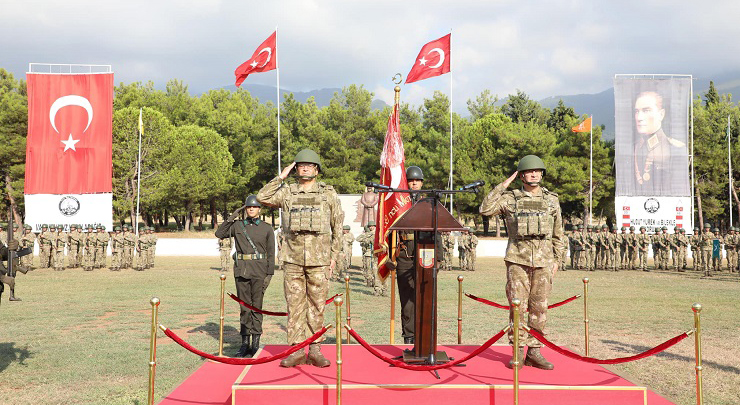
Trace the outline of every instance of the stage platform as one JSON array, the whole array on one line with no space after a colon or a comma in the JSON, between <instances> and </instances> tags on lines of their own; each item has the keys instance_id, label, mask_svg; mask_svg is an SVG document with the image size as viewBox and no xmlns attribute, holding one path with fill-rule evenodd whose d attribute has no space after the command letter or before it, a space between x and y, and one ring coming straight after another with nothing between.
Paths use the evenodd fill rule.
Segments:
<instances>
[{"instance_id":1,"label":"stage platform","mask_svg":"<svg viewBox=\"0 0 740 405\"><path fill-rule=\"evenodd\" d=\"M463 404L513 404L513 372L505 366L512 354L509 346L493 346L461 367L439 370L440 380L431 372L413 371L392 367L373 356L357 344L343 345L342 402L346 404L375 404L411 401L406 403ZM208 361L159 403L168 405L197 404L270 404L336 404L336 354L334 345L324 345L322 351L333 365L322 369L305 365L289 368L281 368L278 361L254 366L235 366ZM554 371L545 371L525 366L520 372L520 404L617 405L639 404L672 405L670 401L599 366L570 359L543 347L543 354L556 365ZM453 358L460 358L475 350L476 346L460 345L438 346ZM280 353L289 347L284 345L266 345L256 356L264 357ZM404 346L381 345L376 347L390 357L401 355Z\"/></svg>"}]
</instances>

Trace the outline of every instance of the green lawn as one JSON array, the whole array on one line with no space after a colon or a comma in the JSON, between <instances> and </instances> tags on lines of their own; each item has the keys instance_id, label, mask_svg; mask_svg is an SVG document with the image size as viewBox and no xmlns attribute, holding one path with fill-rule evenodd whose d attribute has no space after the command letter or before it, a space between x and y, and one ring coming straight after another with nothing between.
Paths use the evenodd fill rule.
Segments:
<instances>
[{"instance_id":1,"label":"green lawn","mask_svg":"<svg viewBox=\"0 0 740 405\"><path fill-rule=\"evenodd\" d=\"M24 301L9 303L4 293L0 315L0 404L146 404L151 296L160 297L160 322L200 349L218 352L219 257L207 258L158 258L156 268L142 272L97 270L93 272L36 270L18 277L17 293ZM646 272L587 272L569 270L557 274L551 298L552 303L583 291L582 277L590 277L590 355L601 358L625 356L643 351L693 327L692 303L702 303L705 404L740 404L739 310L740 283L736 274L700 280L697 273ZM662 354L611 369L683 405L695 404L694 346L692 337ZM476 273L443 272L439 280L439 342L456 343L457 323L457 274L465 274L465 291L505 304L503 259L479 259ZM388 298L373 296L362 280L358 269L352 270L352 326L371 343L388 343ZM176 345L159 332L156 398L165 396L202 363L201 359ZM506 325L508 313L464 298L463 343L478 345ZM580 352L584 348L582 299L548 312L549 339ZM239 346L237 305L227 298L224 353L234 354ZM285 343L284 318L265 317L263 343ZM285 310L280 272L274 278L265 298L265 309ZM331 294L344 290L343 284L331 283ZM400 343L400 318L396 317L396 343ZM226 291L234 292L233 277L229 274ZM333 305L327 313L326 323L334 323ZM355 257L352 264L359 265L360 258Z\"/></svg>"}]
</instances>

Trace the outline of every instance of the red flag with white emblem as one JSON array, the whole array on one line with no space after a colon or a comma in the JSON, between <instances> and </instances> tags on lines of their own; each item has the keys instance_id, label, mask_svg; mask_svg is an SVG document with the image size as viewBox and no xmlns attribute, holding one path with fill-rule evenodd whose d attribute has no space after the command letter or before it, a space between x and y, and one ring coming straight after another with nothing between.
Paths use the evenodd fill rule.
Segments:
<instances>
[{"instance_id":1,"label":"red flag with white emblem","mask_svg":"<svg viewBox=\"0 0 740 405\"><path fill-rule=\"evenodd\" d=\"M405 83L410 83L448 73L450 72L450 49L451 33L436 40L430 42L423 46L417 57L415 62L411 70L407 76Z\"/></svg>"},{"instance_id":2,"label":"red flag with white emblem","mask_svg":"<svg viewBox=\"0 0 740 405\"><path fill-rule=\"evenodd\" d=\"M389 252L388 240L389 228L411 208L411 199L408 193L385 192L380 194L377 213L374 249L378 256L378 274L384 280L390 272L386 265ZM398 104L395 104L388 121L386 137L380 159L381 168L380 183L393 188L408 189L405 171L405 154L400 130Z\"/></svg>"},{"instance_id":3,"label":"red flag with white emblem","mask_svg":"<svg viewBox=\"0 0 740 405\"><path fill-rule=\"evenodd\" d=\"M44 223L67 224L112 224L112 121L113 73L87 74L46 74L28 73L27 78L28 108L28 125L25 184L24 188L26 213L26 223L33 225Z\"/></svg>"},{"instance_id":4,"label":"red flag with white emblem","mask_svg":"<svg viewBox=\"0 0 740 405\"><path fill-rule=\"evenodd\" d=\"M251 58L236 68L235 73L236 80L235 84L238 88L247 77L249 74L273 70L277 68L276 31L275 31L256 49Z\"/></svg>"}]
</instances>

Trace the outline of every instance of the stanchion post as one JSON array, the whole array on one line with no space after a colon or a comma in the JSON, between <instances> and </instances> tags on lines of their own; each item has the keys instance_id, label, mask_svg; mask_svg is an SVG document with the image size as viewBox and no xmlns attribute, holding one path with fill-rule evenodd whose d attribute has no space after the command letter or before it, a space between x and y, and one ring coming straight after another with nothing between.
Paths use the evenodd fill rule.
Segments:
<instances>
[{"instance_id":1,"label":"stanchion post","mask_svg":"<svg viewBox=\"0 0 740 405\"><path fill-rule=\"evenodd\" d=\"M701 336L701 330L700 313L702 309L702 305L699 303L692 304L692 309L694 314L695 336L695 352L696 360L695 358L696 382L696 401L697 405L703 405L703 389L702 368L703 370L702 361Z\"/></svg>"},{"instance_id":2,"label":"stanchion post","mask_svg":"<svg viewBox=\"0 0 740 405\"><path fill-rule=\"evenodd\" d=\"M219 330L219 356L223 356L223 345L224 315L224 310L225 302L224 304L225 285L226 275L222 273L219 277L220 279L220 307Z\"/></svg>"},{"instance_id":3,"label":"stanchion post","mask_svg":"<svg viewBox=\"0 0 740 405\"><path fill-rule=\"evenodd\" d=\"M350 285L349 283L350 279L350 275L345 275L344 280L345 278L345 288L346 310L346 324L351 327L351 321L350 298ZM350 344L350 340L351 338L349 333L347 333L347 344ZM343 329L338 326L337 327L339 329Z\"/></svg>"},{"instance_id":4,"label":"stanchion post","mask_svg":"<svg viewBox=\"0 0 740 405\"><path fill-rule=\"evenodd\" d=\"M457 277L458 283L458 330L457 343L460 344L462 343L462 320L463 322L462 313L462 304L463 288L463 284L464 276L460 275Z\"/></svg>"},{"instance_id":5,"label":"stanchion post","mask_svg":"<svg viewBox=\"0 0 740 405\"><path fill-rule=\"evenodd\" d=\"M583 278L584 292L583 296L584 298L584 328L585 350L585 356L589 356L589 330L588 307L588 288L589 278L585 277Z\"/></svg>"},{"instance_id":6,"label":"stanchion post","mask_svg":"<svg viewBox=\"0 0 740 405\"><path fill-rule=\"evenodd\" d=\"M396 288L396 270L392 268L391 272L391 277L390 288L391 292L390 297L390 329L389 327L390 333L389 344L393 345L394 343L395 314L395 306L396 298L395 300Z\"/></svg>"},{"instance_id":7,"label":"stanchion post","mask_svg":"<svg viewBox=\"0 0 740 405\"><path fill-rule=\"evenodd\" d=\"M519 358L520 351L519 349L520 315L520 306L521 302L518 298L511 301L511 305L513 312L513 328L513 348L512 346L513 356L512 368L514 374L513 383L514 405L518 405L519 401L519 363L524 360Z\"/></svg>"},{"instance_id":8,"label":"stanchion post","mask_svg":"<svg viewBox=\"0 0 740 405\"><path fill-rule=\"evenodd\" d=\"M149 372L148 401L146 402L150 405L154 405L154 386L155 378L156 356L157 325L158 323L158 308L160 301L157 297L153 297L150 301L152 308L152 320L151 324L150 347Z\"/></svg>"},{"instance_id":9,"label":"stanchion post","mask_svg":"<svg viewBox=\"0 0 740 405\"><path fill-rule=\"evenodd\" d=\"M340 327L341 319L341 308L343 301L342 297L338 297L334 300L336 311L336 361L337 369L336 392L336 404L341 405L342 379L342 328ZM349 337L349 331L348 333L348 339Z\"/></svg>"}]
</instances>

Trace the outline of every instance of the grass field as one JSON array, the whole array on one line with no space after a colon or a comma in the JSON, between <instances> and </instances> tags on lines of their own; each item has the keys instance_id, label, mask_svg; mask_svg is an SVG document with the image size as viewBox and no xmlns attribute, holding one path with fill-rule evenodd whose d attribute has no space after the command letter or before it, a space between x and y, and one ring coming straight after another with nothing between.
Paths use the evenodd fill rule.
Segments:
<instances>
[{"instance_id":1,"label":"grass field","mask_svg":"<svg viewBox=\"0 0 740 405\"><path fill-rule=\"evenodd\" d=\"M5 292L0 311L0 404L146 404L151 296L160 297L160 322L200 349L218 352L219 283L218 258L161 258L157 259L156 268L142 272L97 270L93 272L36 270L18 277L17 293L24 301L9 303ZM702 303L705 404L740 404L740 310L740 283L736 274L700 280L697 273L646 272L587 272L569 270L557 274L551 298L552 303L582 292L584 275L590 278L590 356L602 358L627 356L647 349L693 327L692 303ZM695 404L694 345L692 337L659 355L610 369L682 405ZM476 273L442 272L439 281L439 340L443 343L456 343L457 323L457 274L465 274L465 291L505 304L503 259L479 259ZM352 274L352 326L371 343L388 343L388 298L373 296L355 267ZM203 362L159 333L156 397L161 399ZM463 344L480 344L507 324L507 313L464 298ZM583 349L583 302L579 300L548 312L548 338L582 353ZM231 356L239 348L238 307L227 298L224 353ZM286 336L283 318L265 317L263 343L285 343ZM264 309L285 310L281 274L276 274L267 292ZM343 291L343 284L331 283L330 294ZM333 305L327 312L326 324L334 321ZM400 343L400 319L396 318L396 343ZM229 274L226 290L234 292L233 277ZM361 258L354 257L353 264L358 265Z\"/></svg>"}]
</instances>

